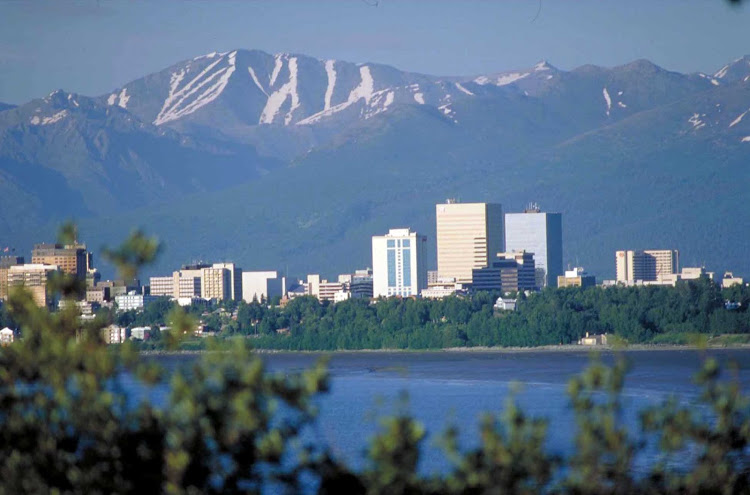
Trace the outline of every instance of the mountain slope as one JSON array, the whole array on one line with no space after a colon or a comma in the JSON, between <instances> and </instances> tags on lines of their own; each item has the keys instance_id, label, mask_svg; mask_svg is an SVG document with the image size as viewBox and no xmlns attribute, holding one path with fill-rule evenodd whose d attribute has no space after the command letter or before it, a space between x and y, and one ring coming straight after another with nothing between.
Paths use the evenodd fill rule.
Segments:
<instances>
[{"instance_id":1,"label":"mountain slope","mask_svg":"<svg viewBox=\"0 0 750 495\"><path fill-rule=\"evenodd\" d=\"M52 217L95 215L178 197L186 192L217 189L256 177L263 162L247 147L219 147L208 145L140 121L124 109L102 105L95 99L56 90L47 97L4 112L0 117L0 220L10 231L24 224Z\"/></svg>"}]
</instances>

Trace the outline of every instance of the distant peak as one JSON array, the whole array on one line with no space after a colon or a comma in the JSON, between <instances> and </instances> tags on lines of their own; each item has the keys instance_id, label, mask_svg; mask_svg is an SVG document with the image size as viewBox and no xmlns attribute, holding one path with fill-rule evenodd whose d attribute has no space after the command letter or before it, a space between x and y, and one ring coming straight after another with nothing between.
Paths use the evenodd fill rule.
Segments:
<instances>
[{"instance_id":1,"label":"distant peak","mask_svg":"<svg viewBox=\"0 0 750 495\"><path fill-rule=\"evenodd\" d=\"M536 64L533 69L536 71L543 71L556 69L550 64L549 64L547 60L542 60Z\"/></svg>"}]
</instances>

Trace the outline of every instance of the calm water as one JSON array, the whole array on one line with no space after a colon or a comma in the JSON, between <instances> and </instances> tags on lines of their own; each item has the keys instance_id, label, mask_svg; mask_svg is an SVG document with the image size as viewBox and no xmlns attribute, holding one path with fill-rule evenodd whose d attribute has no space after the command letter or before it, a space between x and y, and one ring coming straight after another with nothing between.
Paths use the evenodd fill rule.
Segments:
<instances>
[{"instance_id":1,"label":"calm water","mask_svg":"<svg viewBox=\"0 0 750 495\"><path fill-rule=\"evenodd\" d=\"M338 457L357 467L364 466L364 451L378 424L378 418L404 408L426 426L428 433L420 468L425 473L443 471L448 465L435 442L450 423L460 426L463 446L476 445L478 420L483 412L500 413L514 383L522 385L516 399L529 415L550 418L548 449L552 452L570 454L575 426L566 393L567 379L586 368L590 355L585 352L532 352L510 353L474 352L440 352L410 353L369 352L365 353L338 353L332 356L329 367L332 378L330 392L319 398L320 418L311 436L318 441L327 443ZM624 420L638 438L637 417L640 410L675 395L685 402L695 401L700 392L691 379L699 368L703 354L696 351L633 351L625 353L631 365L623 397L625 408ZM310 366L322 355L281 353L264 355L268 368L274 371L296 372ZM724 362L731 360L740 364L739 378L745 391L750 385L750 350L712 350L707 353ZM195 358L182 356L168 356L156 358L169 368ZM654 454L647 451L638 458L636 469L651 464ZM612 362L612 354L604 354L604 360ZM409 394L405 404L401 392Z\"/></svg>"}]
</instances>

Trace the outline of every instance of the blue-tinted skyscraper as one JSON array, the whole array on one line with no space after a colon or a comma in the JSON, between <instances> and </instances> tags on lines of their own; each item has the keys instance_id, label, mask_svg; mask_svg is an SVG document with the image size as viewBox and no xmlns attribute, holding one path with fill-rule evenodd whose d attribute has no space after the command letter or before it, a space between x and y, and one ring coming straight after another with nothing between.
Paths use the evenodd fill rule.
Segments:
<instances>
[{"instance_id":1,"label":"blue-tinted skyscraper","mask_svg":"<svg viewBox=\"0 0 750 495\"><path fill-rule=\"evenodd\" d=\"M557 287L557 277L563 274L562 235L561 213L542 213L536 205L531 205L522 213L506 213L505 218L505 234L506 252L519 251L523 250L534 253L536 272L536 282L539 287L549 286Z\"/></svg>"}]
</instances>

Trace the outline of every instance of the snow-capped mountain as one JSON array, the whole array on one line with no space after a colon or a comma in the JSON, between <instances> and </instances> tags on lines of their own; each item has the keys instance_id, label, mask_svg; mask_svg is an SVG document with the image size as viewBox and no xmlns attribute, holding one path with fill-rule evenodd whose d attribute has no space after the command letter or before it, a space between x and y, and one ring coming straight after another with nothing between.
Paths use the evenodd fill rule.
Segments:
<instances>
[{"instance_id":1,"label":"snow-capped mountain","mask_svg":"<svg viewBox=\"0 0 750 495\"><path fill-rule=\"evenodd\" d=\"M297 54L270 54L255 50L234 50L229 52L203 55L129 83L99 98L103 104L121 107L146 122L189 134L252 144L263 154L283 159L291 159L330 142L356 124L407 106L420 106L437 110L449 124L458 125L475 115L461 115L456 106L467 100L540 100L552 111L565 115L576 115L574 129L583 131L683 97L694 92L711 89L717 82L712 78L668 72L644 60L609 69L589 65L570 71L561 71L544 60L528 69L465 77L439 77L405 72L386 65L317 59Z\"/></svg>"},{"instance_id":2,"label":"snow-capped mountain","mask_svg":"<svg viewBox=\"0 0 750 495\"><path fill-rule=\"evenodd\" d=\"M182 120L205 123L219 117L247 125L311 125L343 113L366 119L388 110L393 104L404 103L440 106L449 104L452 99L472 94L459 83L448 83L429 76L404 72L379 64L357 64L333 60L320 60L302 55L286 54L271 55L257 50L235 50L227 53L211 53L175 65L163 71L132 82L104 97L108 105L124 107L139 117L156 125L170 124Z\"/></svg>"},{"instance_id":3,"label":"snow-capped mountain","mask_svg":"<svg viewBox=\"0 0 750 495\"><path fill-rule=\"evenodd\" d=\"M0 109L0 236L27 236L29 242L38 242L48 220L77 215L87 229L111 243L122 226L149 225L176 249L194 249L193 253L175 252L163 261L166 267L200 256L230 258L247 265L292 263L291 269L347 269L346 263L362 264L367 242L355 249L342 240L363 239L390 226L410 224L431 235L430 204L448 197L500 201L511 211L534 199L581 222L566 226L570 248L587 259L591 271L609 270L611 249L681 245L706 247L706 233L696 228L696 216L716 230L710 237L718 260L744 267L737 244L750 222L750 216L740 206L743 187L750 182L746 162L750 147L750 57L740 58L711 75L673 73L644 60L609 68L588 65L565 71L543 61L524 69L467 76L438 77L401 71L385 65L317 59L297 54L270 54L255 50L235 50L196 57L136 80L96 98L60 91L14 108ZM701 198L696 210L675 206L695 203L691 198ZM595 238L596 244L576 241Z\"/></svg>"}]
</instances>

